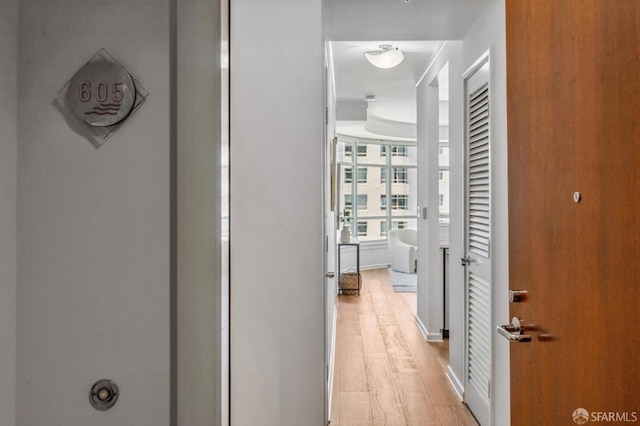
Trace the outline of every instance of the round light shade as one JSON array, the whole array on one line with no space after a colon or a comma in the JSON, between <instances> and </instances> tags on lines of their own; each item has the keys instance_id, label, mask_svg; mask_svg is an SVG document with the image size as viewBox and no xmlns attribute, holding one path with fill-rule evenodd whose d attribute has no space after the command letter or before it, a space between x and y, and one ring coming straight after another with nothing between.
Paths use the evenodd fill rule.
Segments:
<instances>
[{"instance_id":1,"label":"round light shade","mask_svg":"<svg viewBox=\"0 0 640 426\"><path fill-rule=\"evenodd\" d=\"M373 65L379 68L385 69L392 68L398 65L403 61L404 57L403 53L397 47L395 48L389 45L380 45L381 50L372 51L368 51L364 53L367 60Z\"/></svg>"}]
</instances>

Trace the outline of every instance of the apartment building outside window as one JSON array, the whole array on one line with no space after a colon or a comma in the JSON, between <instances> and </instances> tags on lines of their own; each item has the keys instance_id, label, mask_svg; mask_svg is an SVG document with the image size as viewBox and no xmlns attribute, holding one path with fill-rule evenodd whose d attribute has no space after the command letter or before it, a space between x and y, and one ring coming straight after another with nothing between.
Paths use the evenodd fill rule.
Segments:
<instances>
[{"instance_id":1,"label":"apartment building outside window","mask_svg":"<svg viewBox=\"0 0 640 426\"><path fill-rule=\"evenodd\" d=\"M338 204L338 210L350 209L356 225L352 227L352 233L363 242L386 240L388 229L409 228L417 228L416 210L417 206L417 149L415 144L404 144L396 142L367 140L347 137L339 137L336 160L342 170L339 182L338 194L341 194ZM352 205L355 199L356 206Z\"/></svg>"}]
</instances>

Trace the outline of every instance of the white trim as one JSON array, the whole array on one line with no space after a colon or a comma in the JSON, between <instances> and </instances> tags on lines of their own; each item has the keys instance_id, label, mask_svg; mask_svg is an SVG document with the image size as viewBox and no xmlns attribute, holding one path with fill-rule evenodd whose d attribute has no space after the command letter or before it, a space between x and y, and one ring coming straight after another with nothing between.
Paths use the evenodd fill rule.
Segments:
<instances>
[{"instance_id":1,"label":"white trim","mask_svg":"<svg viewBox=\"0 0 640 426\"><path fill-rule=\"evenodd\" d=\"M428 333L426 340L429 342L443 342L443 337L442 333Z\"/></svg>"},{"instance_id":2,"label":"white trim","mask_svg":"<svg viewBox=\"0 0 640 426\"><path fill-rule=\"evenodd\" d=\"M337 323L337 305L334 305L333 321L332 344L331 353L329 363L329 377L328 390L329 388L328 397L328 411L327 415L329 423L331 420L332 398L334 378L335 356L336 341Z\"/></svg>"},{"instance_id":3,"label":"white trim","mask_svg":"<svg viewBox=\"0 0 640 426\"><path fill-rule=\"evenodd\" d=\"M334 63L333 58L334 58L333 53L332 42L328 40L328 54L326 58L330 70L331 82L332 95L334 100L337 100L336 94L335 71Z\"/></svg>"},{"instance_id":4,"label":"white trim","mask_svg":"<svg viewBox=\"0 0 640 426\"><path fill-rule=\"evenodd\" d=\"M483 66L490 61L490 55L491 49L487 49L463 74L463 81L467 79Z\"/></svg>"},{"instance_id":5,"label":"white trim","mask_svg":"<svg viewBox=\"0 0 640 426\"><path fill-rule=\"evenodd\" d=\"M464 393L464 388L462 384L453 371L450 366L447 366L446 376L454 391L458 397L460 401L464 401L463 397Z\"/></svg>"},{"instance_id":6,"label":"white trim","mask_svg":"<svg viewBox=\"0 0 640 426\"><path fill-rule=\"evenodd\" d=\"M416 315L414 321L423 336L427 342L442 342L443 340L443 335L440 333L429 333L427 329L422 322L420 318Z\"/></svg>"},{"instance_id":7,"label":"white trim","mask_svg":"<svg viewBox=\"0 0 640 426\"><path fill-rule=\"evenodd\" d=\"M360 143L384 145L389 144L399 146L417 146L417 138L412 138L378 135L372 133L368 133L367 136L356 136L345 133L350 130L343 126L342 126L337 129L336 134L340 142L351 143Z\"/></svg>"},{"instance_id":8,"label":"white trim","mask_svg":"<svg viewBox=\"0 0 640 426\"><path fill-rule=\"evenodd\" d=\"M416 315L414 321L419 330L426 341L430 341L429 338L429 333L427 329L422 322L420 318Z\"/></svg>"},{"instance_id":9,"label":"white trim","mask_svg":"<svg viewBox=\"0 0 640 426\"><path fill-rule=\"evenodd\" d=\"M447 44L447 41L444 41L440 48L439 48L432 61L431 62L422 73L418 79L415 85L417 87L418 87L424 78L433 66L442 51Z\"/></svg>"}]
</instances>

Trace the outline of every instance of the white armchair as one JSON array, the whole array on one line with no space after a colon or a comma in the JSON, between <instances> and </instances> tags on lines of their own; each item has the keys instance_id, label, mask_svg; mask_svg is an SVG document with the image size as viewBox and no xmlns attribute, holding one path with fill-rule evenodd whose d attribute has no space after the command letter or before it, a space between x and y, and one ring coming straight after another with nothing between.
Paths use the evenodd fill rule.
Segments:
<instances>
[{"instance_id":1,"label":"white armchair","mask_svg":"<svg viewBox=\"0 0 640 426\"><path fill-rule=\"evenodd\" d=\"M415 273L417 266L417 231L414 229L397 229L388 231L388 236L390 259L391 269L397 271L407 273Z\"/></svg>"}]
</instances>

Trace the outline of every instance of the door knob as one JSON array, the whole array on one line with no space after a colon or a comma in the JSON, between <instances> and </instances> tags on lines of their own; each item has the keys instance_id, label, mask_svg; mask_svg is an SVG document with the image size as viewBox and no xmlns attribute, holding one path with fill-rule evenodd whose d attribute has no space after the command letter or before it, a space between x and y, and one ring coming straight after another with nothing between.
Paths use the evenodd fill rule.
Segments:
<instances>
[{"instance_id":1,"label":"door knob","mask_svg":"<svg viewBox=\"0 0 640 426\"><path fill-rule=\"evenodd\" d=\"M325 277L331 279L335 278L335 273L333 272L327 272L325 275Z\"/></svg>"},{"instance_id":2,"label":"door knob","mask_svg":"<svg viewBox=\"0 0 640 426\"><path fill-rule=\"evenodd\" d=\"M471 262L471 260L469 256L465 256L467 257L460 258L459 261L461 266L466 266L470 264Z\"/></svg>"},{"instance_id":3,"label":"door knob","mask_svg":"<svg viewBox=\"0 0 640 426\"><path fill-rule=\"evenodd\" d=\"M513 317L511 324L498 326L497 329L498 333L504 337L508 340L514 342L531 342L531 336L523 334L524 328L522 319L518 317Z\"/></svg>"}]
</instances>

